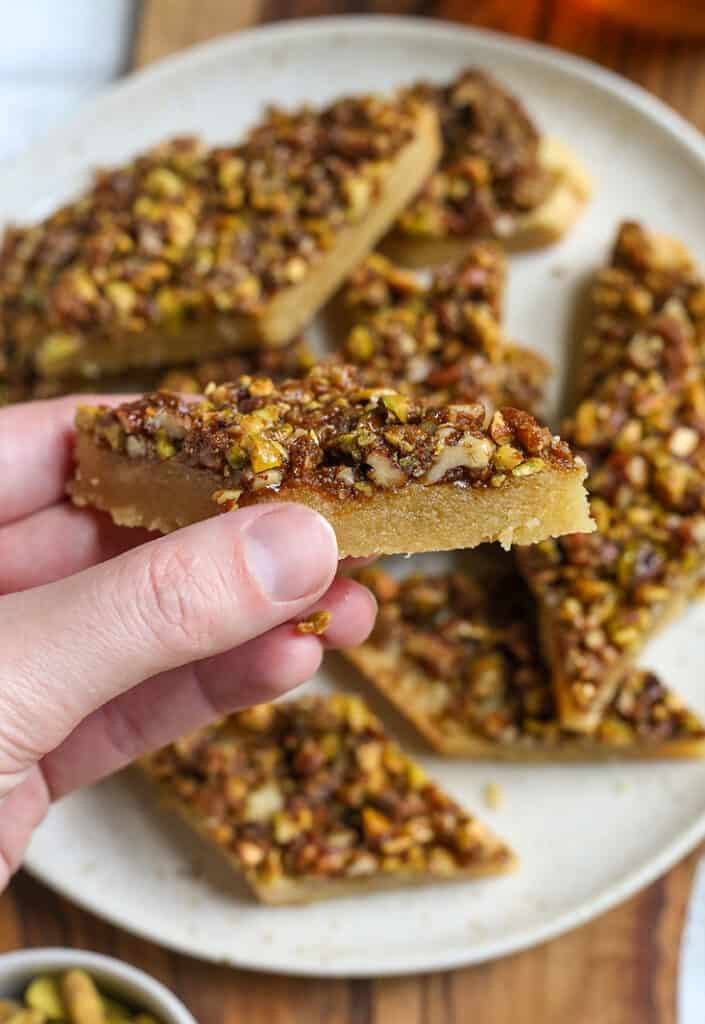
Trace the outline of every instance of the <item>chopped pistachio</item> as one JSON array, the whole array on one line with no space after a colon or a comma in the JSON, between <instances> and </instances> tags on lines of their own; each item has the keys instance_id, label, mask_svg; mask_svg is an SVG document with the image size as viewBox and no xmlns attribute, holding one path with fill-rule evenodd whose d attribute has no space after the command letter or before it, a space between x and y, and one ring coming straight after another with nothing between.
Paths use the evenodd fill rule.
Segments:
<instances>
[{"instance_id":1,"label":"chopped pistachio","mask_svg":"<svg viewBox=\"0 0 705 1024\"><path fill-rule=\"evenodd\" d=\"M29 985L24 994L24 998L28 1007L41 1013L49 1020L56 1020L63 1021L67 1019L66 1010L57 978L47 975L36 977Z\"/></svg>"},{"instance_id":2,"label":"chopped pistachio","mask_svg":"<svg viewBox=\"0 0 705 1024\"><path fill-rule=\"evenodd\" d=\"M173 457L176 453L177 449L164 430L159 430L156 440L156 448L158 456L162 461Z\"/></svg>"},{"instance_id":3,"label":"chopped pistachio","mask_svg":"<svg viewBox=\"0 0 705 1024\"><path fill-rule=\"evenodd\" d=\"M546 464L542 458L531 458L521 463L512 470L512 475L516 477L523 477L533 475L540 472L546 468Z\"/></svg>"}]
</instances>

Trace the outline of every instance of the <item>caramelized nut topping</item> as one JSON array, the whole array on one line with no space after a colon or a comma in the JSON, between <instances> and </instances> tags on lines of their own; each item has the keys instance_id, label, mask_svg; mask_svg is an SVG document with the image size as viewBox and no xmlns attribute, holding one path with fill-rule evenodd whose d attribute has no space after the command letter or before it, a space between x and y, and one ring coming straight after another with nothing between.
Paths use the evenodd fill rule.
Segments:
<instances>
[{"instance_id":1,"label":"caramelized nut topping","mask_svg":"<svg viewBox=\"0 0 705 1024\"><path fill-rule=\"evenodd\" d=\"M379 568L365 568L357 576L372 589L379 603L379 616L372 636L354 662L364 669L366 648L386 652L396 665L397 681L382 689L392 697L399 692L399 708L417 722L422 717L440 738L452 743L459 735L518 749L555 748L578 741L610 747L660 744L679 739L704 739L705 729L697 717L649 671L633 669L626 674L592 737L579 738L563 729L558 718L549 675L540 657L532 600L518 574L498 563L487 576L455 573L441 576L415 575L399 583ZM415 684L415 699L402 684L410 670ZM379 666L376 662L369 676L373 683L379 680Z\"/></svg>"},{"instance_id":2,"label":"caramelized nut topping","mask_svg":"<svg viewBox=\"0 0 705 1024\"><path fill-rule=\"evenodd\" d=\"M87 337L110 344L115 333L139 335L150 327L175 330L185 321L217 314L258 316L275 293L303 280L348 224L360 219L375 200L396 155L413 136L419 103L412 98L390 99L370 96L344 99L318 112L306 107L292 112L272 108L240 146L210 148L196 138L178 138L162 143L123 166L99 172L91 189L35 226L8 228L0 252L0 353L16 375L33 366L42 376L58 374L67 356L77 354Z\"/></svg>"},{"instance_id":3,"label":"caramelized nut topping","mask_svg":"<svg viewBox=\"0 0 705 1024\"><path fill-rule=\"evenodd\" d=\"M440 118L444 147L440 167L428 180L417 198L399 218L395 230L412 237L481 236L491 234L500 238L510 234L517 216L536 207L546 196L551 184L538 159L539 134L521 103L483 71L468 68L446 87L422 83L412 90L413 95L436 106Z\"/></svg>"},{"instance_id":4,"label":"caramelized nut topping","mask_svg":"<svg viewBox=\"0 0 705 1024\"><path fill-rule=\"evenodd\" d=\"M506 404L533 411L542 398L550 367L540 355L518 347L506 338L499 321L507 263L500 249L491 243L474 243L465 259L459 264L446 266L436 271L426 287L417 275L400 269L381 255L372 254L351 277L342 298L354 323L346 339L345 358L357 365L362 378L371 384L388 384L437 404L452 402L479 401L491 408Z\"/></svg>"},{"instance_id":5,"label":"caramelized nut topping","mask_svg":"<svg viewBox=\"0 0 705 1024\"><path fill-rule=\"evenodd\" d=\"M223 477L223 488L216 491L213 499L223 505L231 492L246 499L253 492L299 486L321 489L338 498L371 495L375 489L395 489L413 481L425 484L449 483L461 487L487 487L495 477L514 474L525 465L527 474L549 469L571 471L581 467L565 444L526 412L510 408L497 411L487 427L485 410L479 402L434 408L384 387L366 388L351 366L329 365L314 368L306 377L276 386L270 379L245 376L233 384L207 387L205 402L189 402L170 393L157 392L115 408L82 408L77 418L78 429L92 434L98 443L130 457L179 460L182 464L208 469ZM491 440L501 420L501 430L521 458L510 470L495 463L495 440Z\"/></svg>"},{"instance_id":6,"label":"caramelized nut topping","mask_svg":"<svg viewBox=\"0 0 705 1024\"><path fill-rule=\"evenodd\" d=\"M601 706L623 664L637 652L678 598L692 589L705 556L705 389L699 360L703 330L698 296L705 288L680 245L663 242L634 224L622 225L609 269L599 272L593 292L592 326L585 343L577 409L564 431L588 463L592 513L599 528L595 534L546 541L525 552L522 565L547 617L548 648L559 689L568 696L579 715Z\"/></svg>"},{"instance_id":7,"label":"caramelized nut topping","mask_svg":"<svg viewBox=\"0 0 705 1024\"><path fill-rule=\"evenodd\" d=\"M490 846L485 828L434 785L386 734L381 724L359 697L340 694L327 698L313 697L249 709L172 744L146 761L147 772L205 828L209 836L231 856L255 887L265 888L282 879L305 881L365 877L383 873L445 874L457 872L485 859L500 864L509 860L509 851L494 840Z\"/></svg>"}]
</instances>

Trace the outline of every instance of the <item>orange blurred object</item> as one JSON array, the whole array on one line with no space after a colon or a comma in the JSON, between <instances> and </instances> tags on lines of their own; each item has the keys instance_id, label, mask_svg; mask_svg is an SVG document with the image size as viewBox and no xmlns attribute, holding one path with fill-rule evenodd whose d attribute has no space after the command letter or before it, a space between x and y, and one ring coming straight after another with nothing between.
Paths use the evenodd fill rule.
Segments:
<instances>
[{"instance_id":1,"label":"orange blurred object","mask_svg":"<svg viewBox=\"0 0 705 1024\"><path fill-rule=\"evenodd\" d=\"M675 36L705 36L705 0L582 0L586 7L610 15L624 23L647 30Z\"/></svg>"}]
</instances>

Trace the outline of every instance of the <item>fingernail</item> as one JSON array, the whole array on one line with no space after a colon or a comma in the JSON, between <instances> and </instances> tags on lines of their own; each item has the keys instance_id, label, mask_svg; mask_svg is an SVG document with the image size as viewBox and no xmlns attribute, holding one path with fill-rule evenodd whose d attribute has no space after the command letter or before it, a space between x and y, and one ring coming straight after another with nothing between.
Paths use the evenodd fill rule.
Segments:
<instances>
[{"instance_id":1,"label":"fingernail","mask_svg":"<svg viewBox=\"0 0 705 1024\"><path fill-rule=\"evenodd\" d=\"M286 603L318 595L331 582L337 567L337 544L334 533L329 523L319 515L306 507L297 505L286 505L266 512L251 523L245 532L244 549L246 563L264 593L274 602Z\"/></svg>"}]
</instances>

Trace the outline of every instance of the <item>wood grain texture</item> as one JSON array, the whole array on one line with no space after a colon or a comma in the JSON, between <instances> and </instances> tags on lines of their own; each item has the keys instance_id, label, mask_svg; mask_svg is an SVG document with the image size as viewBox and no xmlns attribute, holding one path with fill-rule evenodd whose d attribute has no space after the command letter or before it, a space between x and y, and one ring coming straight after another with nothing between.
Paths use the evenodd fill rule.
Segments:
<instances>
[{"instance_id":1,"label":"wood grain texture","mask_svg":"<svg viewBox=\"0 0 705 1024\"><path fill-rule=\"evenodd\" d=\"M134 48L133 65L139 67L160 59L172 53L205 40L240 30L263 20L266 4L263 0L145 0L142 17Z\"/></svg>"},{"instance_id":2,"label":"wood grain texture","mask_svg":"<svg viewBox=\"0 0 705 1024\"><path fill-rule=\"evenodd\" d=\"M0 951L55 943L95 949L118 956L144 968L175 990L202 1024L466 1024L470 1021L517 1024L675 1024L675 987L679 942L695 864L705 846L656 883L620 907L572 933L537 948L500 961L463 970L416 977L364 981L315 981L253 974L190 960L128 935L83 912L22 874L0 899ZM583 10L578 0L417 0L348 2L344 0L146 0L133 63L146 64L188 45L260 22L284 18L348 12L401 13L444 17L541 40L591 58L623 74L660 96L700 127L705 129L705 45L648 38Z\"/></svg>"}]
</instances>

